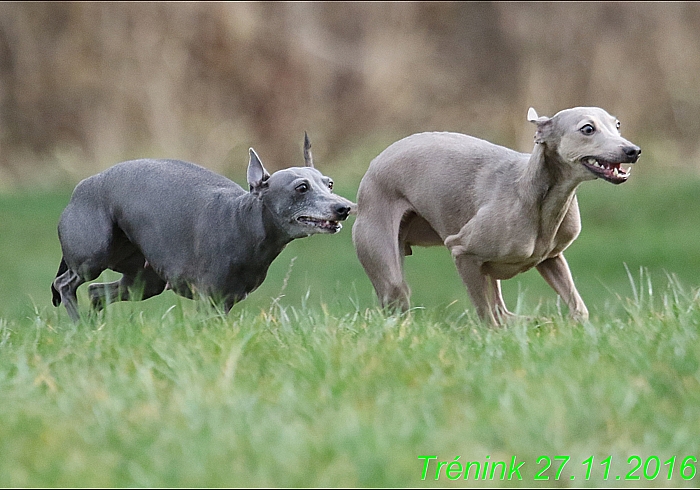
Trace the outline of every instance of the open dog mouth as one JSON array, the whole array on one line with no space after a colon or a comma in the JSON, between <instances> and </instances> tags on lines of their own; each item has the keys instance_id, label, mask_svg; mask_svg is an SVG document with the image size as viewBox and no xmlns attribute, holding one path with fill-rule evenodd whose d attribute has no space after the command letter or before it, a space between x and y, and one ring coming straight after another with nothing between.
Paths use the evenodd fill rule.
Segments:
<instances>
[{"instance_id":1,"label":"open dog mouth","mask_svg":"<svg viewBox=\"0 0 700 490\"><path fill-rule=\"evenodd\" d=\"M621 167L621 162L610 162L597 159L593 157L587 157L582 159L582 164L590 171L597 176L605 180L614 184L620 184L624 182L628 179L631 172L631 168L625 168Z\"/></svg>"},{"instance_id":2,"label":"open dog mouth","mask_svg":"<svg viewBox=\"0 0 700 490\"><path fill-rule=\"evenodd\" d=\"M342 224L340 222L333 220L329 220L311 217L309 216L301 216L297 218L297 221L308 226L319 229L326 232L332 233L336 233L342 228Z\"/></svg>"}]
</instances>

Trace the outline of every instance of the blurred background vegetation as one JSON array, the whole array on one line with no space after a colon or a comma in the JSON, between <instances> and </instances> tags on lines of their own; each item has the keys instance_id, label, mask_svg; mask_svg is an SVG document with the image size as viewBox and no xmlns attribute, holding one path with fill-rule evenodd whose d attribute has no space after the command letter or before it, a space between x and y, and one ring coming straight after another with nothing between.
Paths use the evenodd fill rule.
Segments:
<instances>
[{"instance_id":1,"label":"blurred background vegetation","mask_svg":"<svg viewBox=\"0 0 700 490\"><path fill-rule=\"evenodd\" d=\"M567 256L584 298L602 305L629 282L623 264L636 273L639 267L650 267L655 278L672 271L694 285L700 270L700 145L700 3L575 2L182 2L2 2L0 8L0 289L6 305L29 295L39 305L49 304L48 288L61 256L54 226L76 182L122 160L144 157L171 157L196 162L244 183L248 148L253 145L270 171L301 163L303 131L310 133L317 166L336 180L338 193L352 199L370 160L392 142L413 132L435 130L460 131L526 152L532 150L533 128L525 119L530 105L544 116L572 106L601 106L621 120L623 135L644 149L628 183L617 188L602 182L581 186L580 197L584 231ZM274 266L259 296L276 297L293 258L298 257L286 293L299 298L312 285L329 299L340 294L357 295L363 305L374 295L353 252L350 235L351 220L337 237L318 237L293 243ZM406 264L416 303L459 300L460 307L470 304L447 253L421 250ZM533 291L533 303L548 286L535 274L505 287L511 304L521 288Z\"/></svg>"},{"instance_id":2,"label":"blurred background vegetation","mask_svg":"<svg viewBox=\"0 0 700 490\"><path fill-rule=\"evenodd\" d=\"M475 458L517 455L534 469L537 454L614 456L619 463L632 454L665 458L698 454L698 321L700 289L700 2L627 2L0 2L0 437L0 486L246 486L412 486L419 481L419 453ZM176 158L196 162L244 184L249 146L255 147L269 171L301 163L303 131L309 131L318 168L335 179L337 193L352 199L370 160L392 142L417 131L460 131L529 153L535 128L526 121L528 106L545 115L583 104L602 107L622 120L622 134L644 150L626 185L586 182L578 193L584 231L565 253L580 292L591 312L592 323L573 330L563 323L526 330L519 324L502 333L474 328L472 305L445 248L416 249L405 265L414 305L428 310L406 323L364 312L376 303L373 289L356 256L351 241L352 216L339 234L293 241L272 264L266 281L222 322L192 313L199 305L168 292L145 302L110 305L99 322L72 327L63 306L53 309L49 287L62 257L55 226L76 182L120 161L139 157ZM503 284L510 309L549 322L559 308L555 294L533 269ZM666 300L667 274L677 276L690 300ZM600 468L585 486L604 486ZM672 485L698 485L699 477L687 482L675 474ZM87 287L78 289L81 306L87 308ZM647 308L649 295L664 307Z\"/></svg>"},{"instance_id":3,"label":"blurred background vegetation","mask_svg":"<svg viewBox=\"0 0 700 490\"><path fill-rule=\"evenodd\" d=\"M643 165L700 167L700 3L572 2L521 3L513 2L326 2L142 2L3 2L0 6L0 182L4 188L69 183L125 159L147 156L178 157L233 175L244 175L248 147L253 145L271 170L298 163L304 129L309 131L318 160L328 167L348 164L346 156L363 147L378 151L395 139L417 131L448 130L468 133L525 151L532 147L532 129L524 117L530 105L546 116L573 105L600 105L622 121L624 135L644 148ZM362 160L355 172L363 173L369 160Z\"/></svg>"}]
</instances>

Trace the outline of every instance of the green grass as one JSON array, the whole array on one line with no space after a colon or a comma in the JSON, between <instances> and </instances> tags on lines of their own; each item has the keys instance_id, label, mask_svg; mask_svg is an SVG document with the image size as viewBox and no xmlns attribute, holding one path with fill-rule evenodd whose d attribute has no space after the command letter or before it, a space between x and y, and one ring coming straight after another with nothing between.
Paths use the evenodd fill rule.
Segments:
<instances>
[{"instance_id":1,"label":"green grass","mask_svg":"<svg viewBox=\"0 0 700 490\"><path fill-rule=\"evenodd\" d=\"M51 307L49 288L61 255L54 227L70 194L0 195L0 486L201 486L574 486L698 486L700 474L686 482L678 472L685 456L700 458L700 274L700 205L697 198L700 180L691 177L670 181L649 178L614 187L597 182L580 187L583 233L566 254L592 320L582 325L572 324L543 280L531 272L503 284L510 308L538 318L495 330L478 323L447 252L425 248L406 260L415 308L407 315L386 317L376 310L373 291L352 250L349 222L339 235L313 237L291 243L273 265L265 284L226 316L169 292L145 302L110 305L103 314L72 325L64 310ZM450 481L444 469L436 482L434 461L422 481L423 457L435 455L438 462L522 461L521 481ZM662 465L658 478L625 481L633 454ZM546 481L534 481L542 455L553 459ZM555 482L558 455L571 457ZM664 462L675 456L672 480L667 480ZM609 480L603 480L603 459L612 456ZM594 456L588 481L583 462ZM338 189L339 193L352 198L355 188Z\"/></svg>"},{"instance_id":2,"label":"green grass","mask_svg":"<svg viewBox=\"0 0 700 490\"><path fill-rule=\"evenodd\" d=\"M151 309L137 314L113 308L101 320L72 325L52 312L39 314L31 321L5 321L0 328L0 392L0 486L404 486L435 483L434 476L421 482L421 455L435 455L441 460L523 460L522 481L506 482L518 486L532 485L539 456L570 455L571 461L563 474L584 484L584 462L591 454L597 459L587 485L605 486L599 461L612 454L614 475L624 475L633 468L625 462L631 456L681 459L700 452L700 387L698 374L700 303L676 288L655 297L625 302L626 314L596 324L574 325L558 317L497 330L478 325L471 315L443 309L417 310L403 317L385 317L372 309L351 311L337 317L318 308L271 307L267 312L239 311L227 317L182 303L162 314ZM697 485L697 477L688 483L675 473L670 482L662 476L654 484ZM450 484L444 474L436 484Z\"/></svg>"}]
</instances>

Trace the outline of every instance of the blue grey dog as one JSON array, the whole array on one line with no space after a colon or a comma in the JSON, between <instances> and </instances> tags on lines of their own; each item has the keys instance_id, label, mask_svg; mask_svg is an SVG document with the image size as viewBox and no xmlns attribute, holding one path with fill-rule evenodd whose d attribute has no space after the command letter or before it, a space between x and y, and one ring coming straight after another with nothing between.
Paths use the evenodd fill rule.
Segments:
<instances>
[{"instance_id":1,"label":"blue grey dog","mask_svg":"<svg viewBox=\"0 0 700 490\"><path fill-rule=\"evenodd\" d=\"M252 147L247 174L249 192L230 180L195 164L174 160L145 159L123 162L79 183L59 221L58 233L63 255L52 289L54 307L64 303L70 317L77 322L79 318L76 290L82 283L95 279L107 268L123 274L120 280L109 283L91 284L88 293L93 307L98 310L110 302L153 297L168 289L188 298L203 296L216 300L228 312L235 303L242 300L262 283L272 262L292 240L318 233L336 234L355 206L351 201L332 193L333 181L314 168L308 138L305 134L304 147L305 166L285 169L269 175ZM133 295L133 286L140 288L140 294Z\"/></svg>"}]
</instances>

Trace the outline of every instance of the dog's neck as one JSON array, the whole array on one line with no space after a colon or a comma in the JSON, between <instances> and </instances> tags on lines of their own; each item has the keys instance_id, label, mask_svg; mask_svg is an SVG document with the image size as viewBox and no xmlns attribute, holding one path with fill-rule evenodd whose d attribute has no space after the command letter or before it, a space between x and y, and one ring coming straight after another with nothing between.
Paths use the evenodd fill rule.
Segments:
<instances>
[{"instance_id":1,"label":"dog's neck","mask_svg":"<svg viewBox=\"0 0 700 490\"><path fill-rule=\"evenodd\" d=\"M556 151L548 150L545 144L536 144L527 164L523 177L520 182L522 189L521 196L526 196L532 202L528 203L535 212L539 214L539 237L545 241L553 239L574 199L580 180L571 178L568 174L566 163L560 161Z\"/></svg>"},{"instance_id":2,"label":"dog's neck","mask_svg":"<svg viewBox=\"0 0 700 490\"><path fill-rule=\"evenodd\" d=\"M243 227L240 236L244 236L250 241L247 248L262 262L270 264L294 238L289 235L284 228L279 225L274 214L261 199L250 193L241 196L234 207L234 213L241 215L234 222Z\"/></svg>"}]
</instances>

